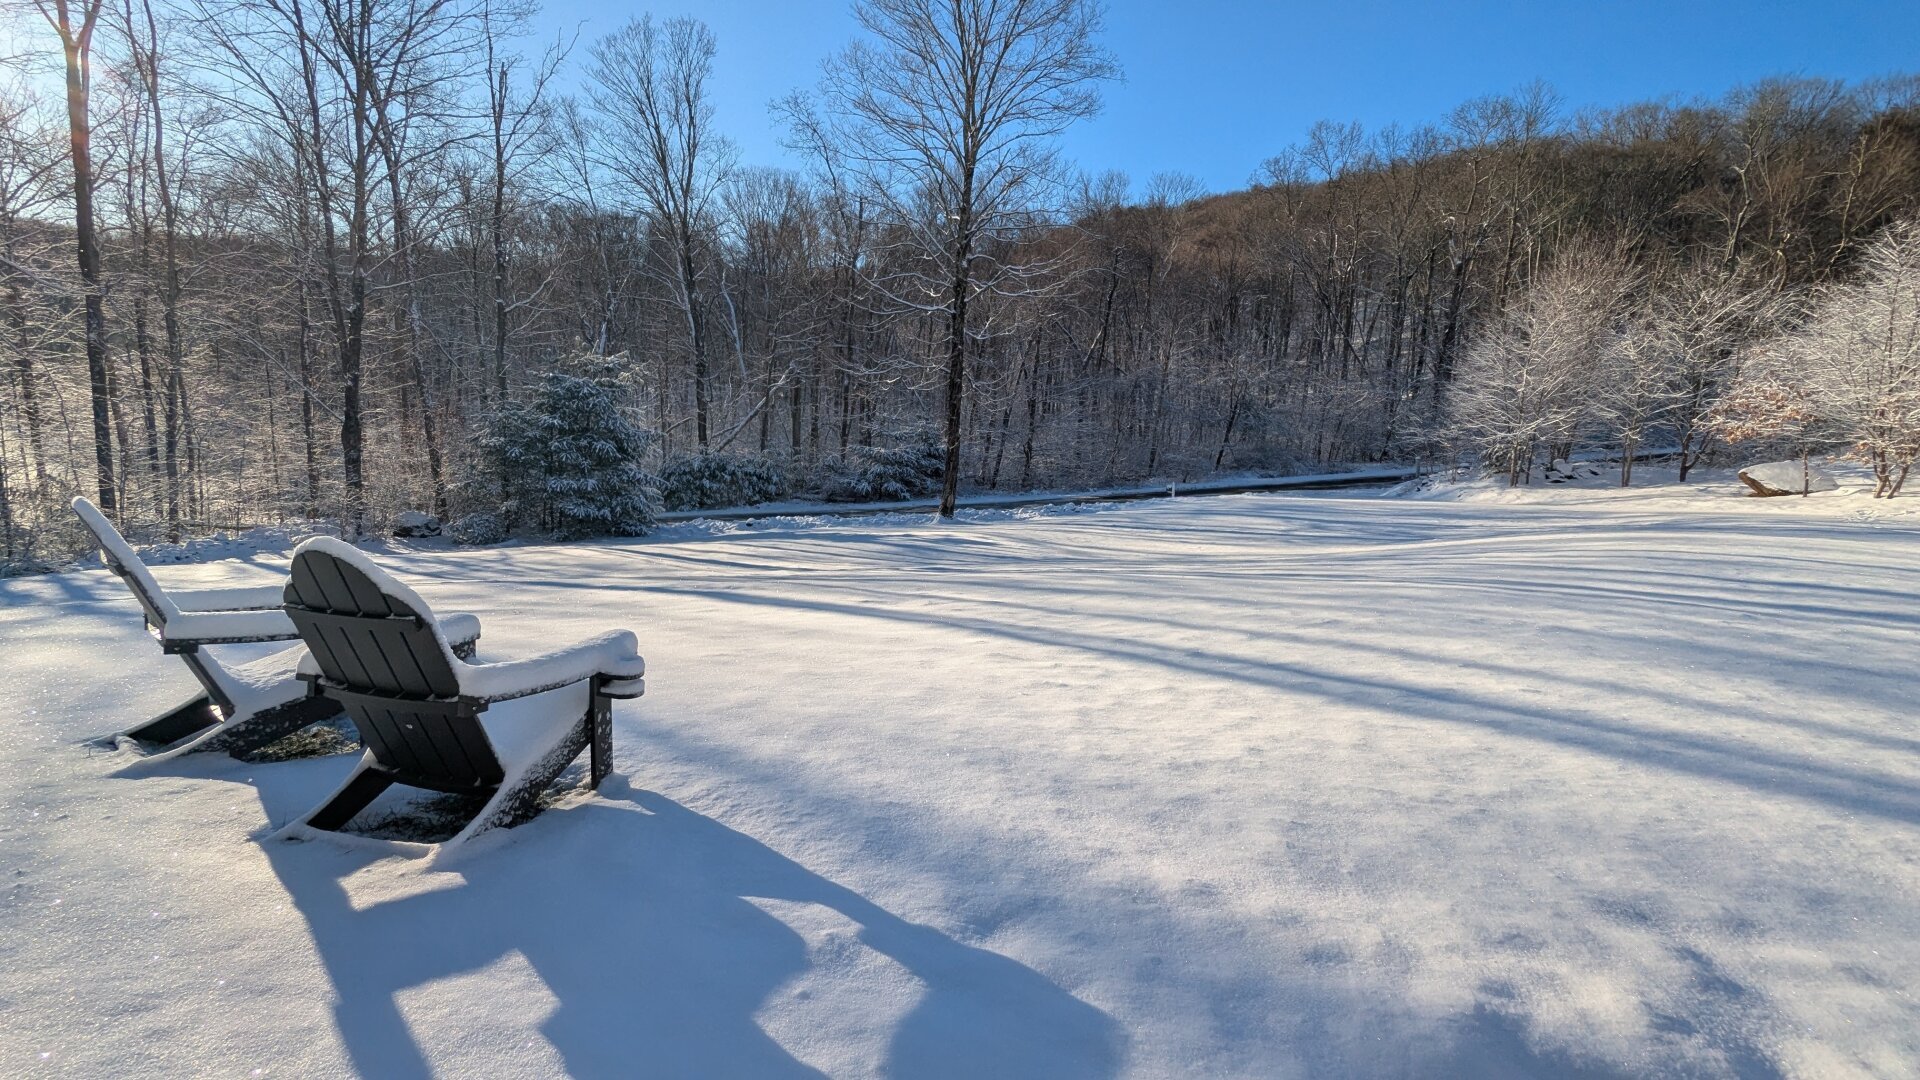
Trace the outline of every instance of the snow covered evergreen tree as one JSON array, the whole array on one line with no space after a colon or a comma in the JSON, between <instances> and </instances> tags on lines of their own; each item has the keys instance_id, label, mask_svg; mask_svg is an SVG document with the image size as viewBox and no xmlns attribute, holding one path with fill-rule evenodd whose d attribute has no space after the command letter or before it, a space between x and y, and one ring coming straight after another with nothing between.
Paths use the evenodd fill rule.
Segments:
<instances>
[{"instance_id":1,"label":"snow covered evergreen tree","mask_svg":"<svg viewBox=\"0 0 1920 1080\"><path fill-rule=\"evenodd\" d=\"M894 437L884 445L851 447L846 457L843 474L830 490L829 498L842 501L899 501L923 497L938 491L943 477L944 452L938 437L931 429L921 428Z\"/></svg>"},{"instance_id":2,"label":"snow covered evergreen tree","mask_svg":"<svg viewBox=\"0 0 1920 1080\"><path fill-rule=\"evenodd\" d=\"M544 372L533 400L503 411L481 441L502 493L501 513L517 528L530 528L563 540L599 535L642 535L654 524L657 510L657 481L640 464L654 437L629 419L619 402L616 362L591 357L568 365L574 369Z\"/></svg>"},{"instance_id":3,"label":"snow covered evergreen tree","mask_svg":"<svg viewBox=\"0 0 1920 1080\"><path fill-rule=\"evenodd\" d=\"M768 458L746 454L703 450L671 460L661 470L659 487L663 504L670 510L695 510L759 504L779 498L786 486L780 468Z\"/></svg>"}]
</instances>

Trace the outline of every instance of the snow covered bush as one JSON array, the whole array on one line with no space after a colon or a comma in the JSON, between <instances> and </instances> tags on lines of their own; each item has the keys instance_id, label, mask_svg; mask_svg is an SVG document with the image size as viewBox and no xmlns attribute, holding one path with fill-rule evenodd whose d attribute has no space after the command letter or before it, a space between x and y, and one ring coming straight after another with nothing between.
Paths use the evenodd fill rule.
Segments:
<instances>
[{"instance_id":1,"label":"snow covered bush","mask_svg":"<svg viewBox=\"0 0 1920 1080\"><path fill-rule=\"evenodd\" d=\"M25 522L10 516L2 523L4 530L0 530L0 577L56 572L70 568L88 559L96 550L91 535L84 530L72 512L68 511L63 515L51 514L39 521Z\"/></svg>"},{"instance_id":2,"label":"snow covered bush","mask_svg":"<svg viewBox=\"0 0 1920 1080\"><path fill-rule=\"evenodd\" d=\"M701 451L675 458L660 469L659 484L662 504L668 510L697 510L771 502L784 494L785 484L781 469L776 463L762 456L720 451Z\"/></svg>"},{"instance_id":3,"label":"snow covered bush","mask_svg":"<svg viewBox=\"0 0 1920 1080\"><path fill-rule=\"evenodd\" d=\"M620 405L616 361L584 357L563 370L546 372L532 400L504 409L480 441L503 496L499 511L512 527L529 528L563 540L600 535L643 535L656 518L656 480L640 463L654 436L631 421Z\"/></svg>"},{"instance_id":4,"label":"snow covered bush","mask_svg":"<svg viewBox=\"0 0 1920 1080\"><path fill-rule=\"evenodd\" d=\"M927 496L939 491L944 467L944 452L936 435L930 431L915 431L898 440L897 445L851 447L842 469L829 485L829 497L838 501L897 501Z\"/></svg>"},{"instance_id":5,"label":"snow covered bush","mask_svg":"<svg viewBox=\"0 0 1920 1080\"><path fill-rule=\"evenodd\" d=\"M445 534L457 544L473 546L500 543L508 538L509 532L506 523L497 512L481 511L465 515L450 522L445 529Z\"/></svg>"}]
</instances>

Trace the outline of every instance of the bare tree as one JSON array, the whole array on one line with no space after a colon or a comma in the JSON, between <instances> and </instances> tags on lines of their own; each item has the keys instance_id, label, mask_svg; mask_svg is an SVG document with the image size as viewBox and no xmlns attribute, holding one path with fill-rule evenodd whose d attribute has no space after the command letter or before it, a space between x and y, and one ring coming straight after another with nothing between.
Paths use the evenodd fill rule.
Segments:
<instances>
[{"instance_id":1,"label":"bare tree","mask_svg":"<svg viewBox=\"0 0 1920 1080\"><path fill-rule=\"evenodd\" d=\"M427 336L417 280L417 247L422 245L417 217L429 204L415 183L420 173L466 139L466 132L448 124L456 109L453 100L475 69L476 49L468 28L474 13L448 1L400 6L385 17L377 76L367 97L374 116L373 139L378 144L388 191L387 215L392 241L390 261L401 299L394 312L402 363L418 395L434 513L445 518L448 506L437 397L423 356ZM482 29L491 28L490 8L481 21Z\"/></svg>"},{"instance_id":2,"label":"bare tree","mask_svg":"<svg viewBox=\"0 0 1920 1080\"><path fill-rule=\"evenodd\" d=\"M1742 272L1729 273L1720 265L1694 263L1657 279L1648 302L1648 327L1662 351L1661 357L1673 382L1671 406L1665 419L1679 449L1679 480L1683 482L1712 447L1717 426L1708 422L1713 410L1737 377L1741 347L1770 330L1782 307L1776 290Z\"/></svg>"},{"instance_id":3,"label":"bare tree","mask_svg":"<svg viewBox=\"0 0 1920 1080\"><path fill-rule=\"evenodd\" d=\"M657 25L644 16L595 44L591 74L599 92L593 101L606 139L604 164L632 188L655 226L666 233L672 269L665 275L684 319L693 372L697 445L706 447L710 433L708 334L704 292L713 203L734 161L734 149L713 131L713 108L706 89L716 48L712 31L700 21L678 17Z\"/></svg>"},{"instance_id":4,"label":"bare tree","mask_svg":"<svg viewBox=\"0 0 1920 1080\"><path fill-rule=\"evenodd\" d=\"M73 174L73 196L78 264L85 294L85 346L87 355L98 500L102 510L112 515L118 508L110 413L108 362L101 252L94 206L96 182L91 150L92 127L89 112L92 52L104 0L82 0L77 6L69 0L34 0L41 13L60 38L63 51Z\"/></svg>"},{"instance_id":5,"label":"bare tree","mask_svg":"<svg viewBox=\"0 0 1920 1080\"><path fill-rule=\"evenodd\" d=\"M482 32L485 44L485 72L488 91L488 129L489 201L487 229L491 258L492 346L493 387L503 405L507 395L507 360L512 331L510 315L516 302L511 294L508 224L509 188L527 168L527 159L550 149L549 103L545 93L567 52L557 43L535 64L501 51L502 39L524 23L524 13L508 6L497 12L491 1L482 8Z\"/></svg>"},{"instance_id":6,"label":"bare tree","mask_svg":"<svg viewBox=\"0 0 1920 1080\"><path fill-rule=\"evenodd\" d=\"M1909 218L1892 224L1865 248L1858 277L1826 286L1815 296L1804 327L1757 352L1751 378L1791 385L1797 389L1798 407L1840 434L1872 466L1876 480L1875 497L1897 496L1920 453L1920 219Z\"/></svg>"},{"instance_id":7,"label":"bare tree","mask_svg":"<svg viewBox=\"0 0 1920 1080\"><path fill-rule=\"evenodd\" d=\"M958 494L971 306L982 292L1034 285L1046 268L1021 261L1008 248L1024 233L1049 222L1047 202L1062 193L1053 140L1072 123L1098 111L1098 83L1118 75L1114 62L1097 44L1102 9L1091 0L860 0L854 12L868 36L826 64L816 113L798 94L787 105L803 138L822 156L835 158L903 251L883 262L878 284L887 295L915 310L944 318L946 358L944 424L945 463L939 512L951 517Z\"/></svg>"},{"instance_id":8,"label":"bare tree","mask_svg":"<svg viewBox=\"0 0 1920 1080\"><path fill-rule=\"evenodd\" d=\"M22 229L58 200L64 187L56 179L63 162L61 133L29 84L0 86L0 273L8 349L17 382L20 414L24 429L20 452L31 457L21 471L33 491L46 486L49 465L39 398L40 373L35 362L39 349L33 335L31 311L49 299L63 303L66 294L59 284L33 269L34 257L45 241L26 241Z\"/></svg>"},{"instance_id":9,"label":"bare tree","mask_svg":"<svg viewBox=\"0 0 1920 1080\"><path fill-rule=\"evenodd\" d=\"M1596 418L1604 371L1601 358L1620 346L1622 315L1634 279L1621 257L1613 251L1588 246L1571 248L1545 269L1494 326L1488 328L1468 349L1449 399L1450 421L1461 439L1479 453L1484 464L1503 470L1510 486L1528 479L1538 450L1544 446L1556 457L1569 450L1583 424Z\"/></svg>"}]
</instances>

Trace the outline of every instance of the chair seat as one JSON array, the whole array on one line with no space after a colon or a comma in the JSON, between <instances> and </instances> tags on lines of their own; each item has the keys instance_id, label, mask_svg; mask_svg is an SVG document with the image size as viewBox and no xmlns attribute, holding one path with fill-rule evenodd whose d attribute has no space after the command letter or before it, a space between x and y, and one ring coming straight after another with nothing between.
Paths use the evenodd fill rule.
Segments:
<instances>
[{"instance_id":1,"label":"chair seat","mask_svg":"<svg viewBox=\"0 0 1920 1080\"><path fill-rule=\"evenodd\" d=\"M590 704L591 686L583 682L538 694L491 705L480 716L481 725L505 773L511 777L534 765L580 723L580 717Z\"/></svg>"},{"instance_id":2,"label":"chair seat","mask_svg":"<svg viewBox=\"0 0 1920 1080\"><path fill-rule=\"evenodd\" d=\"M261 712L306 696L308 688L295 677L307 650L304 644L295 645L238 665L212 665L211 672L235 706L235 716Z\"/></svg>"}]
</instances>

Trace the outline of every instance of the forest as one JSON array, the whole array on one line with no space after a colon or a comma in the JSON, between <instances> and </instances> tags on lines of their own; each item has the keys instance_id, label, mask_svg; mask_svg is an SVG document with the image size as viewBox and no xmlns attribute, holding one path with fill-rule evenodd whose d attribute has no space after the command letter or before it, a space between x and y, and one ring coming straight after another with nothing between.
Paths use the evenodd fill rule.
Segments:
<instances>
[{"instance_id":1,"label":"forest","mask_svg":"<svg viewBox=\"0 0 1920 1080\"><path fill-rule=\"evenodd\" d=\"M1060 159L1055 136L1092 113L1123 60L1103 51L1098 7L1079 0L861 0L862 37L771 111L806 167L788 171L744 161L715 122L709 91L718 40L697 20L640 17L600 39L546 43L532 34L532 9L482 0L16 0L4 10L18 54L0 62L0 568L56 567L85 548L65 504L81 494L146 540L294 522L364 536L428 514L464 540L643 532L660 512L796 497L861 500L961 494L1304 471L1386 461L1491 469L1516 484L1581 448L1618 452L1627 484L1636 450L1680 451L1680 473L1749 442L1782 454L1850 452L1872 462L1882 495L1897 495L1920 443L1920 76L1856 83L1779 77L1702 99L1576 109L1539 84L1462 103L1436 126L1374 130L1328 121L1271 154L1243 191L1210 194L1181 174L1135 178Z\"/></svg>"}]
</instances>

